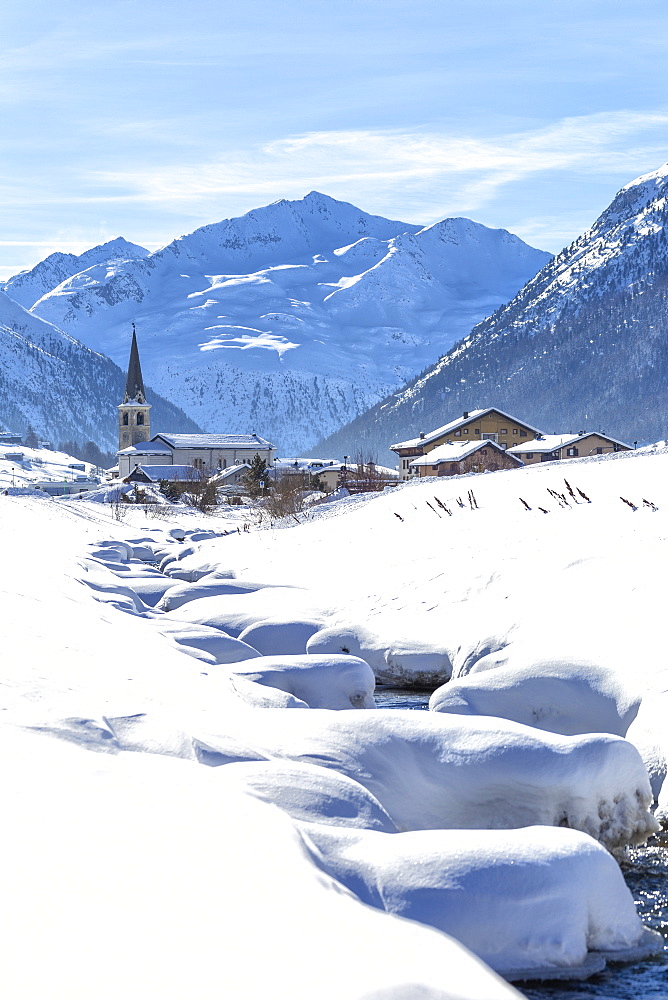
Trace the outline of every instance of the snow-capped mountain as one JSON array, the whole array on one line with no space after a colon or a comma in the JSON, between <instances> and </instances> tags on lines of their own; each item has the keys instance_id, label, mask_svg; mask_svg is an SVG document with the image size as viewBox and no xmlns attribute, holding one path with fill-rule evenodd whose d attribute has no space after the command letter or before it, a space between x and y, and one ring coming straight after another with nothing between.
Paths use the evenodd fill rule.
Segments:
<instances>
[{"instance_id":1,"label":"snow-capped mountain","mask_svg":"<svg viewBox=\"0 0 668 1000\"><path fill-rule=\"evenodd\" d=\"M50 255L31 269L20 272L4 282L0 286L11 298L26 308L30 308L39 298L72 276L96 264L107 263L113 260L141 259L149 254L147 250L120 237L90 249L79 255L56 253Z\"/></svg>"},{"instance_id":2,"label":"snow-capped mountain","mask_svg":"<svg viewBox=\"0 0 668 1000\"><path fill-rule=\"evenodd\" d=\"M131 320L136 322L143 368L154 387L178 404L206 430L257 431L289 453L297 453L330 433L421 371L477 322L513 295L550 257L505 231L490 229L465 219L449 219L426 228L369 215L353 206L314 192L299 201L284 201L200 229L141 259L102 261L68 277L33 302L31 310L122 365L126 364Z\"/></svg>"},{"instance_id":3,"label":"snow-capped mountain","mask_svg":"<svg viewBox=\"0 0 668 1000\"><path fill-rule=\"evenodd\" d=\"M425 373L327 440L326 453L350 453L354 445L385 456L387 445L443 424L463 411L490 405L499 406L550 432L601 428L621 440L647 442L668 437L668 164L627 184L587 232L556 256L507 304L479 324Z\"/></svg>"},{"instance_id":4,"label":"snow-capped mountain","mask_svg":"<svg viewBox=\"0 0 668 1000\"><path fill-rule=\"evenodd\" d=\"M125 373L109 359L89 349L51 324L31 314L0 290L0 423L4 428L22 432L30 423L39 435L57 442L66 439L84 442L92 440L103 448L115 450L118 445L116 406L123 400ZM200 430L184 413L147 389L149 402L154 406L150 414L157 424L192 431Z\"/></svg>"}]
</instances>

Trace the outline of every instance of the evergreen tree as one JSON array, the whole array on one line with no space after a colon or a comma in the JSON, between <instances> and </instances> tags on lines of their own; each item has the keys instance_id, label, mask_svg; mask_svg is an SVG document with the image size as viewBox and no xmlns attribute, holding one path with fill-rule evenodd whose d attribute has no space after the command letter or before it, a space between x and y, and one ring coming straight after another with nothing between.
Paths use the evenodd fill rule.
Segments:
<instances>
[{"instance_id":1,"label":"evergreen tree","mask_svg":"<svg viewBox=\"0 0 668 1000\"><path fill-rule=\"evenodd\" d=\"M28 424L27 430L24 443L26 448L36 449L39 445L38 437L34 429L31 424Z\"/></svg>"},{"instance_id":2,"label":"evergreen tree","mask_svg":"<svg viewBox=\"0 0 668 1000\"><path fill-rule=\"evenodd\" d=\"M255 498L261 496L267 495L269 491L268 476L268 470L265 462L257 452L242 480L244 488L251 497Z\"/></svg>"}]
</instances>

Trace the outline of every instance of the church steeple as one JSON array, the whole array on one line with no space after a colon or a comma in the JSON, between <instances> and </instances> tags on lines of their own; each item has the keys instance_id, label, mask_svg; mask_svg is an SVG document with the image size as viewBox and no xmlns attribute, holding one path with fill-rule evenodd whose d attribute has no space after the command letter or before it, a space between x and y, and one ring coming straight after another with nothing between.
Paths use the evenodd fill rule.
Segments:
<instances>
[{"instance_id":1,"label":"church steeple","mask_svg":"<svg viewBox=\"0 0 668 1000\"><path fill-rule=\"evenodd\" d=\"M135 326L133 322L132 327L133 331L124 398L123 403L118 406L119 414L119 451L143 442L150 440L150 406L146 400L137 344Z\"/></svg>"},{"instance_id":2,"label":"church steeple","mask_svg":"<svg viewBox=\"0 0 668 1000\"><path fill-rule=\"evenodd\" d=\"M136 329L133 321L132 326L133 331L127 376L125 394L123 402L126 403L133 401L144 404L146 401L136 337Z\"/></svg>"}]
</instances>

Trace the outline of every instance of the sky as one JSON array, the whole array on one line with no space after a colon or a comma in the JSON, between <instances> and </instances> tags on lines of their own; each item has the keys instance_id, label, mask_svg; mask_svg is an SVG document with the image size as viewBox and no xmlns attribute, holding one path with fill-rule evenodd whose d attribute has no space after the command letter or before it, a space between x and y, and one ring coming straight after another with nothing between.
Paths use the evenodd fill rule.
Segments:
<instances>
[{"instance_id":1,"label":"sky","mask_svg":"<svg viewBox=\"0 0 668 1000\"><path fill-rule=\"evenodd\" d=\"M426 225L450 216L467 216L488 226L506 228L535 246L555 253L585 230L626 182L668 161L668 4L639 5L616 0L283 0L178 0L4 0L0 14L0 96L3 133L0 149L0 279L30 266L56 250L75 253L120 235L153 250L194 229L282 198L300 198L315 189L385 217Z\"/></svg>"}]
</instances>

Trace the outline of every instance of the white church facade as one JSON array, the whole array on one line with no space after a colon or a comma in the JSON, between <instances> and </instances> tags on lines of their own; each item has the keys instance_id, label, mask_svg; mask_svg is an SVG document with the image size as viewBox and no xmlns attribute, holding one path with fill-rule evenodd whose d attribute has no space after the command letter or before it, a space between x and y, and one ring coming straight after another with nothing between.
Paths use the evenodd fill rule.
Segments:
<instances>
[{"instance_id":1,"label":"white church facade","mask_svg":"<svg viewBox=\"0 0 668 1000\"><path fill-rule=\"evenodd\" d=\"M119 428L118 475L122 480L139 467L152 466L190 466L203 473L214 474L232 466L249 465L258 454L269 468L273 466L276 449L271 443L255 434L185 434L161 432L151 436L150 417L151 406L146 401L134 325L124 400L119 406Z\"/></svg>"}]
</instances>

